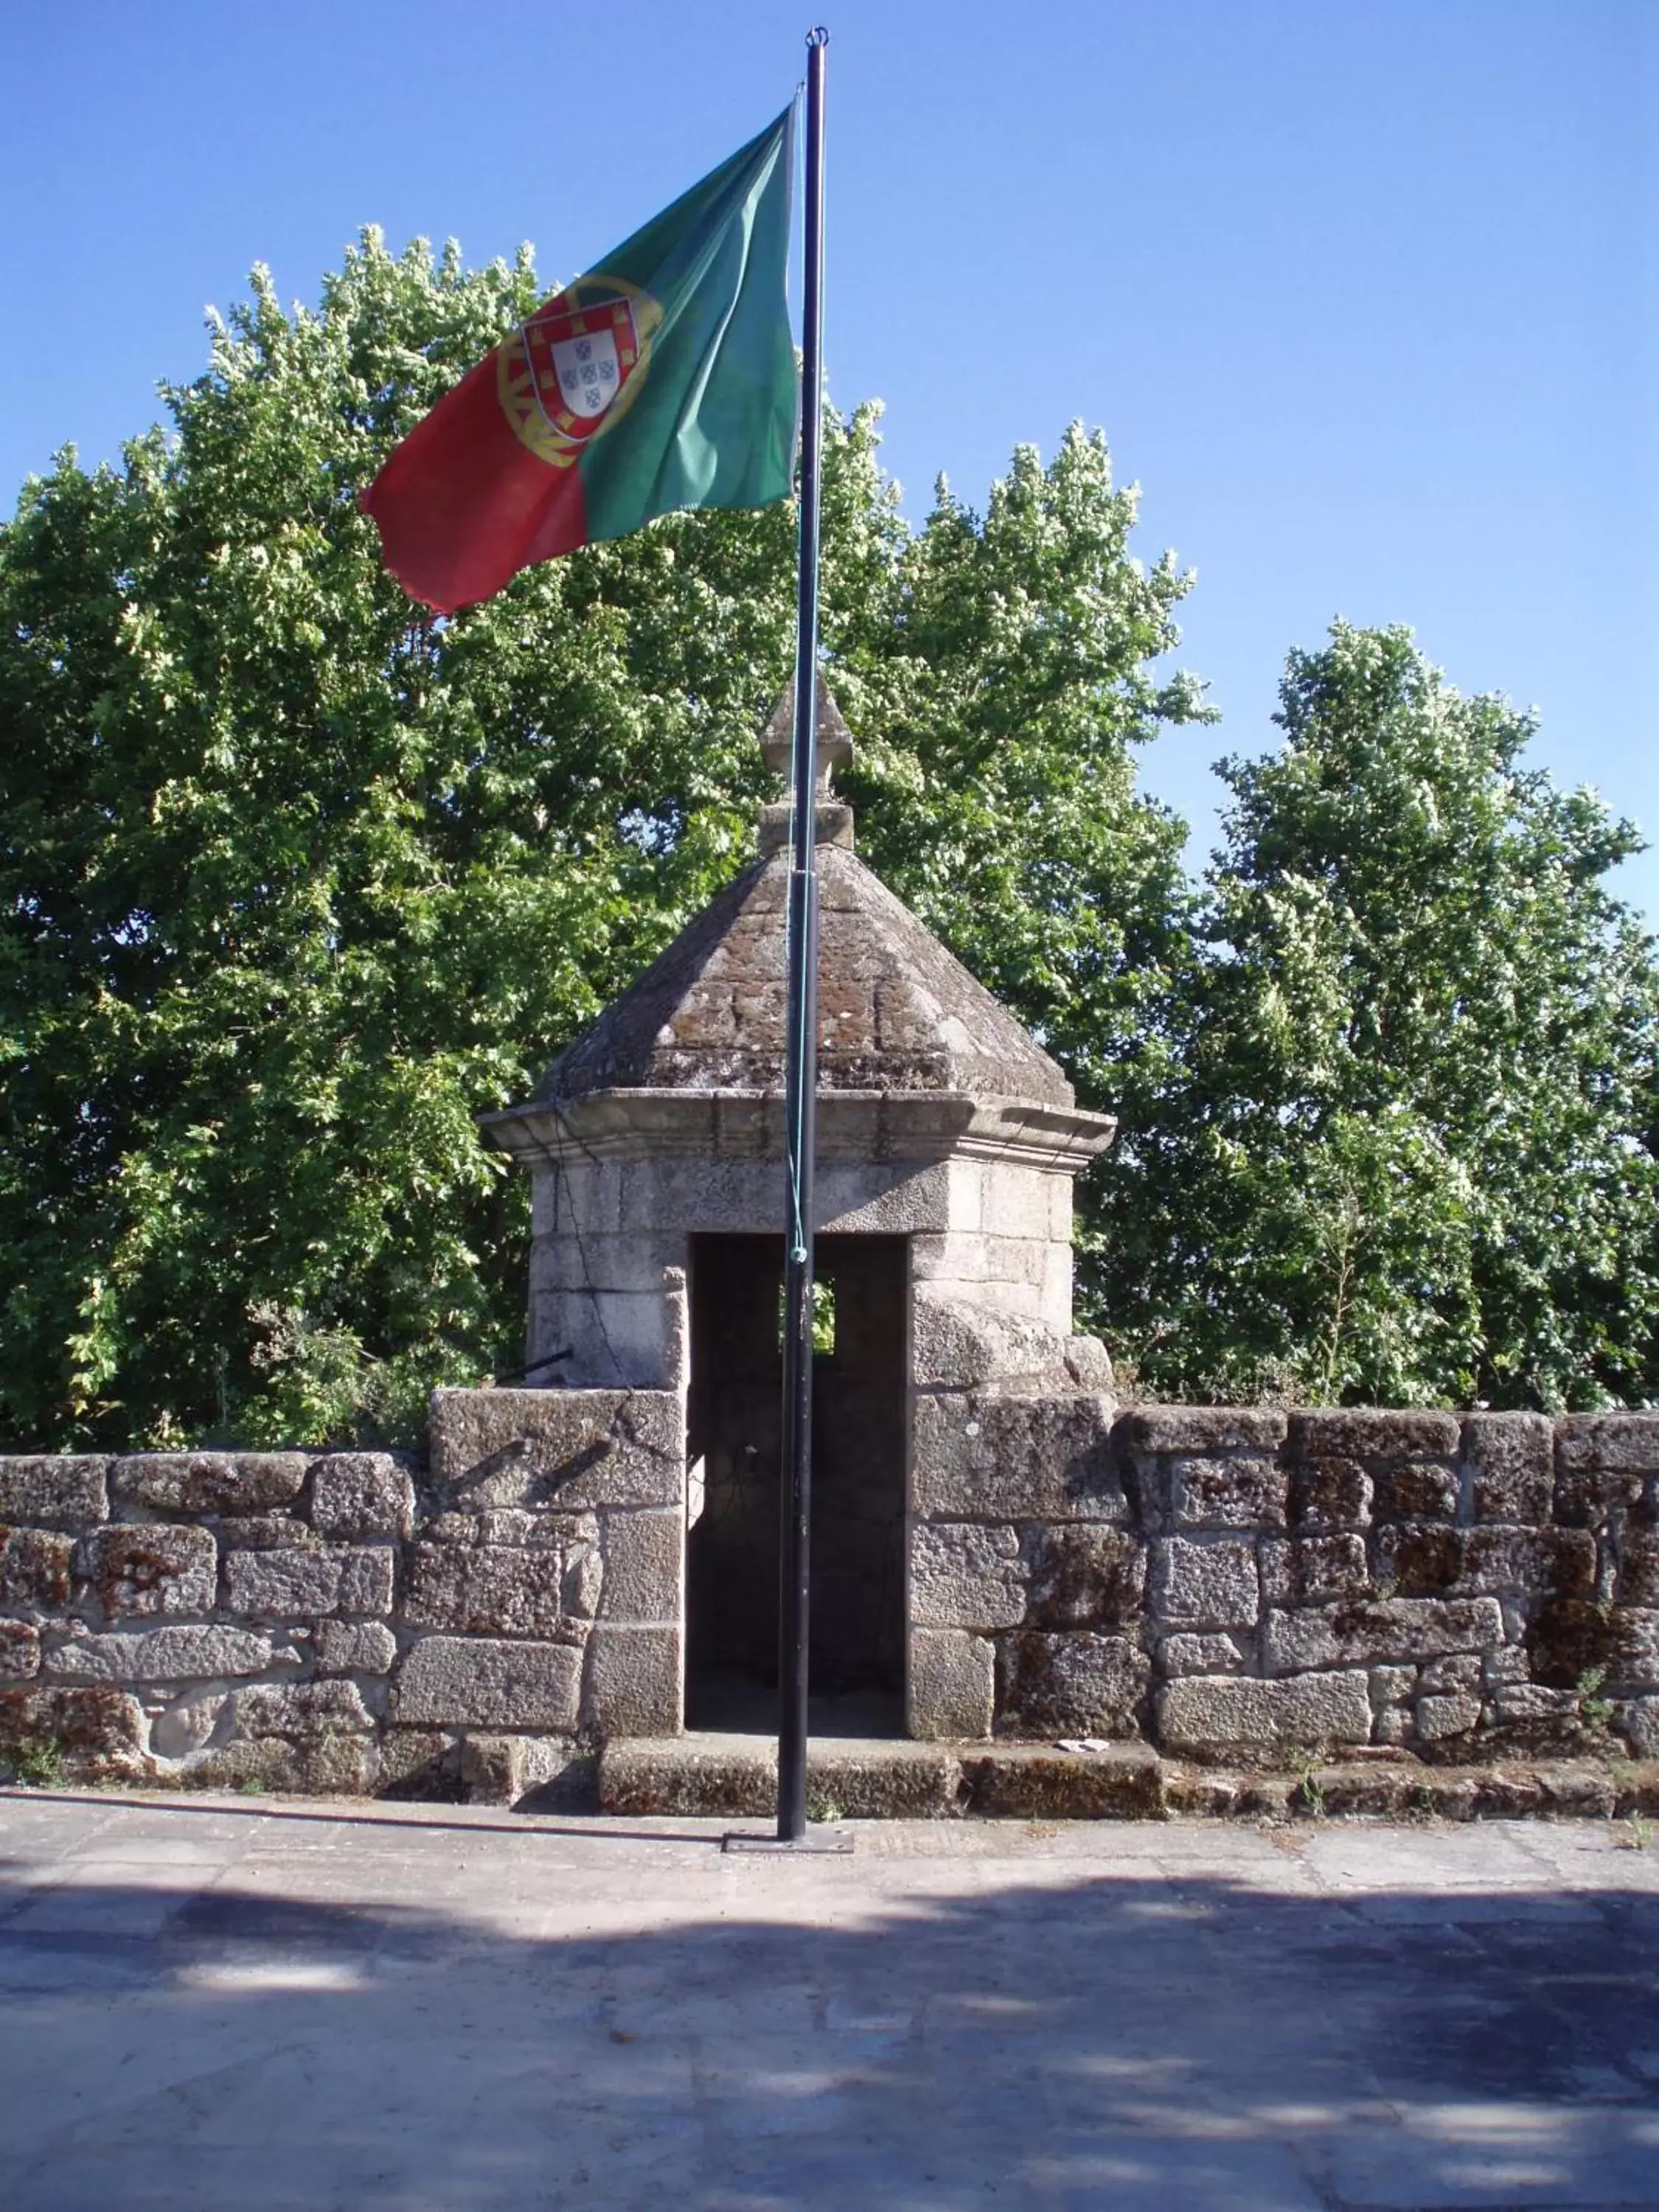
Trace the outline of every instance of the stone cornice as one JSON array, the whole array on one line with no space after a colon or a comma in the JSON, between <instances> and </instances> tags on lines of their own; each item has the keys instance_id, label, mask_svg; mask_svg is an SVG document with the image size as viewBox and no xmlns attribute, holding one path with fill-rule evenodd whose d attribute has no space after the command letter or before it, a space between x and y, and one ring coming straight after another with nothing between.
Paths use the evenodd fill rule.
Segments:
<instances>
[{"instance_id":1,"label":"stone cornice","mask_svg":"<svg viewBox=\"0 0 1659 2212\"><path fill-rule=\"evenodd\" d=\"M1109 1147L1117 1127L1115 1117L1046 1103L945 1092L826 1091L817 1100L817 1156L823 1162L931 1164L952 1158L1006 1160L1075 1176ZM526 1164L579 1159L625 1161L667 1157L717 1161L782 1158L783 1099L777 1091L639 1088L595 1091L569 1101L533 1102L478 1117L489 1140Z\"/></svg>"}]
</instances>

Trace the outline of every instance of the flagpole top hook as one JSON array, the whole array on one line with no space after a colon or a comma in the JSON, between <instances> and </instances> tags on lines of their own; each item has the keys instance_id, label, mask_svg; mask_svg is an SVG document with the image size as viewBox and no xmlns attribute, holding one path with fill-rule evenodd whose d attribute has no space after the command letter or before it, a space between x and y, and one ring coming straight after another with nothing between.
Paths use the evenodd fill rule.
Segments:
<instances>
[{"instance_id":1,"label":"flagpole top hook","mask_svg":"<svg viewBox=\"0 0 1659 2212\"><path fill-rule=\"evenodd\" d=\"M830 39L829 30L820 24L811 29L806 35L805 43L808 49L826 46Z\"/></svg>"}]
</instances>

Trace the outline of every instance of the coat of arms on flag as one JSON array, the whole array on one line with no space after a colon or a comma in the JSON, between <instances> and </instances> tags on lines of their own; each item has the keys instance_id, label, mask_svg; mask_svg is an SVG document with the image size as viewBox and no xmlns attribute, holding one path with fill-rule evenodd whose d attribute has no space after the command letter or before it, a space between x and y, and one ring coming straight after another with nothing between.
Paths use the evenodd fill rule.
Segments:
<instances>
[{"instance_id":1,"label":"coat of arms on flag","mask_svg":"<svg viewBox=\"0 0 1659 2212\"><path fill-rule=\"evenodd\" d=\"M498 388L501 403L516 434L539 458L560 466L570 465L582 444L609 427L626 411L648 367L652 335L661 319L661 307L639 288L602 275L581 278L549 300L498 350Z\"/></svg>"},{"instance_id":2,"label":"coat of arms on flag","mask_svg":"<svg viewBox=\"0 0 1659 2212\"><path fill-rule=\"evenodd\" d=\"M797 380L785 292L793 106L598 265L556 290L454 385L389 455L362 501L380 528L386 562L412 597L446 614L489 598L523 568L590 544L623 537L654 517L684 509L757 507L788 496L793 485Z\"/></svg>"}]
</instances>

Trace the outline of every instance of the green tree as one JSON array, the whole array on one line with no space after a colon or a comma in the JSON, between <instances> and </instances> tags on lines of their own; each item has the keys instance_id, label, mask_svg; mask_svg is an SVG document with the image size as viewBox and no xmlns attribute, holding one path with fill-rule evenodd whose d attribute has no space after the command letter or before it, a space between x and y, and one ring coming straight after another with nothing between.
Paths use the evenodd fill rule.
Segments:
<instances>
[{"instance_id":1,"label":"green tree","mask_svg":"<svg viewBox=\"0 0 1659 2212\"><path fill-rule=\"evenodd\" d=\"M1152 1385L1176 1394L1556 1407L1644 1401L1654 1393L1659 1293L1659 1176L1655 1157L1656 981L1650 945L1603 879L1639 842L1589 791L1562 792L1522 758L1534 722L1498 697L1461 697L1401 630L1337 627L1324 651L1291 653L1281 691L1283 747L1264 759L1222 763L1235 802L1211 878L1210 951L1171 1083L1115 1188L1095 1273L1101 1302Z\"/></svg>"},{"instance_id":2,"label":"green tree","mask_svg":"<svg viewBox=\"0 0 1659 2212\"><path fill-rule=\"evenodd\" d=\"M429 1385L516 1366L525 1276L523 1190L476 1135L473 1115L526 1093L546 1061L747 859L765 777L754 738L791 660L793 520L788 510L678 517L523 575L494 601L447 623L422 617L385 574L356 497L394 441L539 295L530 258L474 272L417 246L394 258L369 232L311 311L284 312L261 271L248 304L214 329L206 374L164 394L172 422L91 475L69 453L26 489L0 544L0 1431L14 1444L321 1438L405 1429ZM1127 554L1134 495L1113 487L1103 444L1073 430L1048 468L1022 448L981 520L948 497L912 532L878 461L875 409L828 424L824 634L843 708L869 738L853 780L871 860L1071 1063L1089 1097L1145 1095L1173 979L1188 961L1178 823L1136 796L1129 747L1201 712L1194 684L1154 678L1186 580L1167 558L1147 574Z\"/></svg>"}]
</instances>

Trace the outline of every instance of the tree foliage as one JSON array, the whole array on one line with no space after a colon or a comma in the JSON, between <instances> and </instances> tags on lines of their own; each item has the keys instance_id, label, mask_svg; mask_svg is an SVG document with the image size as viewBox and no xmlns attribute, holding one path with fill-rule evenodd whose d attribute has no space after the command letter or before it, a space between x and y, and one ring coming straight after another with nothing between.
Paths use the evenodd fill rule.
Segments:
<instances>
[{"instance_id":1,"label":"tree foliage","mask_svg":"<svg viewBox=\"0 0 1659 2212\"><path fill-rule=\"evenodd\" d=\"M69 453L25 490L0 544L0 1431L15 1444L255 1442L401 1432L430 1385L515 1368L524 1289L525 1194L475 1133L474 1115L525 1094L547 1060L747 858L766 778L754 740L791 660L793 515L685 515L526 574L494 601L447 623L421 617L386 576L356 497L395 441L540 295L529 258L476 272L418 246L395 258L368 232L313 311L285 311L261 271L247 306L213 328L207 372L164 395L172 422L91 474ZM1192 956L1178 822L1135 793L1131 747L1203 711L1191 682L1158 675L1187 579L1129 556L1134 495L1113 486L1104 444L1074 429L1048 467L1022 447L981 519L945 493L921 530L902 523L869 408L827 426L823 631L840 702L867 740L851 781L872 862L1060 1052L1091 1100L1148 1099L1166 1079L1172 1005Z\"/></svg>"},{"instance_id":2,"label":"tree foliage","mask_svg":"<svg viewBox=\"0 0 1659 2212\"><path fill-rule=\"evenodd\" d=\"M1498 698L1459 696L1401 631L1337 627L1323 651L1291 653L1281 691L1283 747L1263 759L1222 763L1234 803L1209 885L1206 958L1188 1011L1175 1073L1111 1195L1110 1230L1095 1258L1097 1295L1150 1385L1183 1392L1553 1407L1643 1401L1653 1395L1659 1275L1655 1093L1656 988L1650 945L1601 880L1638 842L1589 792L1562 793L1522 758L1533 723Z\"/></svg>"},{"instance_id":3,"label":"tree foliage","mask_svg":"<svg viewBox=\"0 0 1659 2212\"><path fill-rule=\"evenodd\" d=\"M685 514L538 569L454 621L423 617L386 577L356 497L396 440L540 295L529 258L479 271L366 234L313 311L284 311L262 273L158 429L92 474L65 453L0 532L0 1429L10 1444L295 1441L408 1433L429 1386L516 1368L525 1280L526 1196L473 1118L529 1091L546 1062L747 859L767 779L755 740L792 655L793 514ZM1192 679L1165 673L1187 576L1131 557L1135 495L1114 485L1103 441L1073 429L1048 465L1022 447L980 516L941 489L920 529L902 520L870 407L826 422L823 633L837 696L863 743L848 784L866 857L1122 1123L1119 1146L1079 1194L1080 1302L1151 1392L1565 1406L1650 1401L1659 1383L1659 1006L1651 946L1605 884L1635 832L1526 763L1531 722L1498 699L1460 697L1401 631L1348 629L1288 662L1275 752L1222 764L1234 803L1206 883L1182 874L1183 825L1136 791L1136 749L1206 711Z\"/></svg>"}]
</instances>

